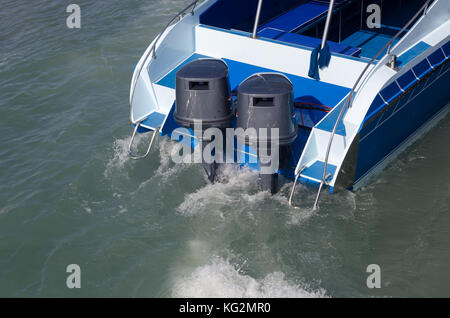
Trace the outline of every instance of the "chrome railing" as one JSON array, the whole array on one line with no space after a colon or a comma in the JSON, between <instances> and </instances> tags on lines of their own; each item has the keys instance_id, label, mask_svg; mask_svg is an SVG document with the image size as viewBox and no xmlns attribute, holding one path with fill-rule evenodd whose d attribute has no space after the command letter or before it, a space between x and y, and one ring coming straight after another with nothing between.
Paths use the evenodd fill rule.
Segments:
<instances>
[{"instance_id":1,"label":"chrome railing","mask_svg":"<svg viewBox=\"0 0 450 318\"><path fill-rule=\"evenodd\" d=\"M362 79L366 79L369 74L365 77L364 76L371 66L383 52L387 49L387 55L391 55L391 51L392 43L415 21L423 11L423 15L426 15L430 2L435 0L427 0L423 6L418 11L398 33L385 45L375 55L367 64L357 79L349 94L347 99L341 109L337 118L334 126L328 143L327 148L324 164L323 173L320 185L316 197L314 204L313 210L317 209L320 196L322 188L324 184L328 180L327 169L331 148L337 128L346 109L352 107L353 98L356 90ZM397 57L393 56L394 64L389 63L392 68L396 68L395 62ZM298 178L297 175L293 187L295 190L295 184ZM291 193L292 198L293 193Z\"/></svg>"},{"instance_id":2,"label":"chrome railing","mask_svg":"<svg viewBox=\"0 0 450 318\"><path fill-rule=\"evenodd\" d=\"M323 35L320 49L323 50L326 44L326 43L328 36L329 28L331 20L334 4L334 0L331 0L329 6L329 8L327 16Z\"/></svg>"},{"instance_id":3,"label":"chrome railing","mask_svg":"<svg viewBox=\"0 0 450 318\"><path fill-rule=\"evenodd\" d=\"M181 19L187 11L191 9L191 13L193 16L195 8L197 4L200 0L195 0L190 4L174 16L165 27L158 35L154 41L150 49L147 50L144 57L135 72L134 72L131 86L130 99L130 112L131 114L133 100L137 82L139 79L142 70L144 66L147 62L150 55L152 59L156 59L156 46L158 42L164 33L173 23L173 22L179 18ZM143 120L141 120L137 122L136 121L134 130L128 147L128 152L131 159L136 160L146 158L149 154L156 137L159 133L161 127L156 127L148 147L146 153L142 155L137 154L132 151L132 146L137 132Z\"/></svg>"},{"instance_id":4,"label":"chrome railing","mask_svg":"<svg viewBox=\"0 0 450 318\"><path fill-rule=\"evenodd\" d=\"M152 60L157 58L156 53L156 48L157 44L164 33L179 17L181 19L188 10L191 10L191 13L193 16L195 8L200 0L195 0L190 4L182 10L175 15L167 24L163 30L161 31L153 42L152 47L147 52L144 58L142 63L138 67L136 76L133 76L133 79L131 87L130 102L130 108L133 101L134 93L138 79L139 79L142 69L147 62L147 61L151 53Z\"/></svg>"},{"instance_id":5,"label":"chrome railing","mask_svg":"<svg viewBox=\"0 0 450 318\"><path fill-rule=\"evenodd\" d=\"M252 34L252 38L256 39L257 33L258 30L260 17L262 8L263 0L259 0L258 2L256 15L255 16L255 20Z\"/></svg>"}]
</instances>

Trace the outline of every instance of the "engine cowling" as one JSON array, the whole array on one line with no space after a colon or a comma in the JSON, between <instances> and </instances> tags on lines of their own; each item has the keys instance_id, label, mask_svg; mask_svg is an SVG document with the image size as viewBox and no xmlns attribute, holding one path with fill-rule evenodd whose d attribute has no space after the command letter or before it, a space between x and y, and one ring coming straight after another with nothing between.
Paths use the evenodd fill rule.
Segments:
<instances>
[{"instance_id":1,"label":"engine cowling","mask_svg":"<svg viewBox=\"0 0 450 318\"><path fill-rule=\"evenodd\" d=\"M241 132L246 130L246 133L239 135L238 129L236 134L239 143L252 146L256 149L260 162L261 178L261 182L263 190L268 190L272 193L277 192L278 182L278 174L273 170L285 167L289 160L291 155L290 147L292 143L297 137L298 132L296 124L293 117L294 112L293 93L293 85L287 77L281 74L273 73L260 73L250 77L240 84L238 91L237 118L236 128L242 128ZM278 152L278 162L273 163L274 151ZM253 128L257 134L249 134L248 128Z\"/></svg>"},{"instance_id":2,"label":"engine cowling","mask_svg":"<svg viewBox=\"0 0 450 318\"><path fill-rule=\"evenodd\" d=\"M183 66L176 74L176 102L174 118L180 126L193 129L195 134L201 145L203 154L208 141L203 138L205 129L214 128L224 129L231 126L231 122L234 116L231 103L231 95L228 74L228 67L224 61L219 59L197 59ZM216 174L217 165L216 161L207 164L202 154L202 163L210 181L214 182ZM201 123L201 131L194 131L196 123Z\"/></svg>"}]
</instances>

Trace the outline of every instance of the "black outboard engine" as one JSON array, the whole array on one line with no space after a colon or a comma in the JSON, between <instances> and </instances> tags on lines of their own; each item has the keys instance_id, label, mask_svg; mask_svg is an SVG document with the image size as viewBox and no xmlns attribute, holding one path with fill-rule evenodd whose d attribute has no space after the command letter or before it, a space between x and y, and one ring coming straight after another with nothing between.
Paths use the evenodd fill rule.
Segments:
<instances>
[{"instance_id":1,"label":"black outboard engine","mask_svg":"<svg viewBox=\"0 0 450 318\"><path fill-rule=\"evenodd\" d=\"M224 61L217 59L198 59L187 64L180 69L176 74L176 108L174 114L174 118L180 126L194 129L195 122L201 122L202 126L202 131L194 132L201 145L203 165L210 181L214 182L216 173L217 163L206 163L203 156L203 151L209 140L203 140L204 131L209 128L215 128L224 129L231 126L231 121L233 117L231 102L230 86L228 76L228 68Z\"/></svg>"},{"instance_id":2,"label":"black outboard engine","mask_svg":"<svg viewBox=\"0 0 450 318\"><path fill-rule=\"evenodd\" d=\"M260 173L261 185L263 190L269 190L272 194L276 192L278 187L278 174L275 172L280 168L285 168L289 161L291 154L291 144L297 137L297 126L294 121L293 86L289 79L282 74L268 73L254 74L239 85L238 92L237 121L236 128L242 128L241 131L236 130L236 135L239 142L254 147L257 152L260 163ZM256 135L250 133L249 127L256 129ZM242 135L242 129L246 132Z\"/></svg>"}]
</instances>

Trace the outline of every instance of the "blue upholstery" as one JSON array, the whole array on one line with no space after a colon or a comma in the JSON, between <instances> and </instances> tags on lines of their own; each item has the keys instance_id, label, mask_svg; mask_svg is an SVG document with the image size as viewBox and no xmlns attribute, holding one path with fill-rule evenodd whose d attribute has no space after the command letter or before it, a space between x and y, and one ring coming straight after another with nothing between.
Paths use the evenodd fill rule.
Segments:
<instances>
[{"instance_id":1,"label":"blue upholstery","mask_svg":"<svg viewBox=\"0 0 450 318\"><path fill-rule=\"evenodd\" d=\"M310 0L282 14L269 22L264 24L259 27L258 32L266 28L271 28L280 30L286 32L293 32L300 29L305 26L309 23L314 21L320 18L325 16L327 12L330 4L323 1L318 1ZM349 0L336 0L334 7L335 9Z\"/></svg>"},{"instance_id":2,"label":"blue upholstery","mask_svg":"<svg viewBox=\"0 0 450 318\"><path fill-rule=\"evenodd\" d=\"M217 0L211 7L201 14L200 19L200 24L208 25L224 29L236 29L246 31L251 31L254 23L258 0ZM264 0L263 3L261 13L260 22L263 23L297 5L301 0Z\"/></svg>"},{"instance_id":3,"label":"blue upholstery","mask_svg":"<svg viewBox=\"0 0 450 318\"><path fill-rule=\"evenodd\" d=\"M324 15L328 9L329 4L324 1L304 0L263 0L260 20L261 30L265 28L265 25L270 26L269 24L280 25L287 29L292 30L290 26L294 27L299 27ZM254 23L258 0L217 0L213 5L200 15L200 24L212 26L224 29L237 29L245 31L251 31ZM351 0L335 0L335 7L337 7Z\"/></svg>"},{"instance_id":4,"label":"blue upholstery","mask_svg":"<svg viewBox=\"0 0 450 318\"><path fill-rule=\"evenodd\" d=\"M269 27L287 32L292 32L300 28L310 22L320 17L325 14L328 10L329 4L311 1L301 5L289 11L284 14L260 27L259 30Z\"/></svg>"},{"instance_id":5,"label":"blue upholstery","mask_svg":"<svg viewBox=\"0 0 450 318\"><path fill-rule=\"evenodd\" d=\"M314 48L318 47L322 40L317 38L291 33L301 28L311 22L323 16L327 13L329 6L327 3L316 1L309 1L285 13L266 24L262 25L259 29L258 36L276 40L283 42ZM361 49L329 41L330 52L337 53L346 55L359 57ZM344 3L345 0L337 2L337 5Z\"/></svg>"}]
</instances>

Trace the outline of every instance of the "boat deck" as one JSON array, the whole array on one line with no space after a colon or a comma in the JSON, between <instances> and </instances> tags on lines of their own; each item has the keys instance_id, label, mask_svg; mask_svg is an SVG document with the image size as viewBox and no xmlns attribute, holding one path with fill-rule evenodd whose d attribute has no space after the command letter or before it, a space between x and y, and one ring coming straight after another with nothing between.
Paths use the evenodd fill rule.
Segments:
<instances>
[{"instance_id":1,"label":"boat deck","mask_svg":"<svg viewBox=\"0 0 450 318\"><path fill-rule=\"evenodd\" d=\"M344 87L320 81L287 73L279 72L275 70L261 67L225 58L223 58L229 68L229 74L231 89L236 90L240 83L247 78L255 73L272 72L282 73L288 77L294 86L294 97L296 102L312 102L313 100L318 104L325 105L332 108L349 92L349 88ZM155 83L172 89L175 89L175 80L176 72L187 63L200 58L207 58L209 57L195 53L186 59L169 73Z\"/></svg>"},{"instance_id":2,"label":"boat deck","mask_svg":"<svg viewBox=\"0 0 450 318\"><path fill-rule=\"evenodd\" d=\"M304 77L282 72L245 63L230 59L223 58L229 68L229 78L232 91L236 91L240 83L250 76L256 73L275 72L283 74L289 78L293 85L294 89L294 102L309 105L321 105L326 106L332 109L348 94L349 88L336 85ZM191 61L202 58L211 58L204 55L194 53L156 82L155 84L170 90L175 91L175 80L177 71ZM317 111L307 109L297 112L296 116L300 124L309 127L313 127L325 114ZM159 112L153 112L141 123L142 127L154 130L163 124L167 116L161 109Z\"/></svg>"}]
</instances>

